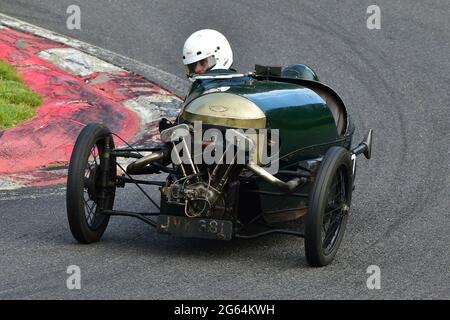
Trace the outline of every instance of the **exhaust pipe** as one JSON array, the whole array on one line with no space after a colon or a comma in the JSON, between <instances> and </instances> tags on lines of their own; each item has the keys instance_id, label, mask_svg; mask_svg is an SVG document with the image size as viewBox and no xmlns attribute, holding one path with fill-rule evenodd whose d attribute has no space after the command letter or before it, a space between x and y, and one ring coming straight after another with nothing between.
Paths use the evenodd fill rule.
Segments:
<instances>
[{"instance_id":1,"label":"exhaust pipe","mask_svg":"<svg viewBox=\"0 0 450 320\"><path fill-rule=\"evenodd\" d=\"M167 155L168 154L167 150L159 150L161 151L152 152L152 153L141 158L133 162L127 166L126 170L128 174L141 174L143 171L144 167L153 162L164 159Z\"/></svg>"},{"instance_id":2,"label":"exhaust pipe","mask_svg":"<svg viewBox=\"0 0 450 320\"><path fill-rule=\"evenodd\" d=\"M372 144L372 140L373 130L371 129L370 128L364 139L360 144L353 149L351 150L352 154L356 155L356 156L362 153L363 153L366 158L369 159L371 158Z\"/></svg>"},{"instance_id":3,"label":"exhaust pipe","mask_svg":"<svg viewBox=\"0 0 450 320\"><path fill-rule=\"evenodd\" d=\"M292 191L296 188L307 179L303 178L295 178L287 182L284 182L274 176L261 167L255 164L248 164L247 167L250 170L267 182L273 185L273 186L288 190L288 191Z\"/></svg>"}]
</instances>

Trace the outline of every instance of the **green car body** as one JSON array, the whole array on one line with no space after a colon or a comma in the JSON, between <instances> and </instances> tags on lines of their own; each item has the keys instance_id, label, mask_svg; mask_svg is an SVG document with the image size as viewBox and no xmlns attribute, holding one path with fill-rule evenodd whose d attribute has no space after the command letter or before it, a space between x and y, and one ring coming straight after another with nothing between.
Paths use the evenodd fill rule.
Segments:
<instances>
[{"instance_id":1,"label":"green car body","mask_svg":"<svg viewBox=\"0 0 450 320\"><path fill-rule=\"evenodd\" d=\"M229 78L210 78L195 80L185 100L179 119L183 122L199 120L204 124L213 126L220 123L225 127L278 129L280 138L279 157L279 173L275 176L282 180L288 179L283 174L283 170L295 170L299 167L314 170L314 164L321 159L331 146L340 146L350 149L354 128L349 119L343 102L331 88L317 81L282 77L243 75ZM258 209L264 214L265 219L272 222L289 220L293 217L298 217L306 213L307 204L294 194L280 195L275 187L264 181L248 182L244 179L240 189L240 196L252 201L242 201L241 210L255 210L255 202L260 204ZM245 121L235 123L236 118L250 110L255 116L252 123L247 117ZM309 193L312 183L308 183L296 190L296 194ZM231 102L235 104L234 112L228 110ZM261 111L266 121L261 123ZM208 107L207 113L199 111ZM297 210L298 214L292 214L292 210ZM222 114L214 113L222 110ZM255 189L261 192L254 193Z\"/></svg>"}]
</instances>

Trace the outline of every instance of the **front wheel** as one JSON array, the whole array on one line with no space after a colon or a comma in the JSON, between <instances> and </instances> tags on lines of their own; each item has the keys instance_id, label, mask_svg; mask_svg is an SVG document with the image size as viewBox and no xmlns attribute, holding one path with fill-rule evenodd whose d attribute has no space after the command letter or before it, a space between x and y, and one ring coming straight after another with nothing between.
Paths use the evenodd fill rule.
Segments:
<instances>
[{"instance_id":1,"label":"front wheel","mask_svg":"<svg viewBox=\"0 0 450 320\"><path fill-rule=\"evenodd\" d=\"M66 197L67 213L70 229L74 237L81 243L91 243L100 240L109 222L109 216L99 213L104 209L112 209L114 203L116 184L116 168L115 157L111 156L110 152L114 147L114 142L109 129L102 125L93 123L86 126L79 135L75 144L70 161L68 173Z\"/></svg>"},{"instance_id":2,"label":"front wheel","mask_svg":"<svg viewBox=\"0 0 450 320\"><path fill-rule=\"evenodd\" d=\"M308 263L312 266L317 267L325 266L332 262L335 256L343 237L348 218L351 201L352 185L352 170L351 159L349 151L341 147L331 147L325 155L315 180L309 199L308 212L305 219L305 252Z\"/></svg>"}]
</instances>

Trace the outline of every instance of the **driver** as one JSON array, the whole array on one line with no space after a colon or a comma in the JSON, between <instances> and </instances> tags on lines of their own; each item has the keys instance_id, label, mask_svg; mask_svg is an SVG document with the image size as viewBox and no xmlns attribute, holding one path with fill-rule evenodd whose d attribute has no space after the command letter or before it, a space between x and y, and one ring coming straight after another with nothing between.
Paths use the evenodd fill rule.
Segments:
<instances>
[{"instance_id":1,"label":"driver","mask_svg":"<svg viewBox=\"0 0 450 320\"><path fill-rule=\"evenodd\" d=\"M186 76L190 77L196 74L202 74L212 70L222 69L227 70L230 68L233 62L233 55L231 47L228 41L223 34L215 30L209 29L204 29L195 32L187 38L184 44L183 51L183 63L185 67Z\"/></svg>"}]
</instances>

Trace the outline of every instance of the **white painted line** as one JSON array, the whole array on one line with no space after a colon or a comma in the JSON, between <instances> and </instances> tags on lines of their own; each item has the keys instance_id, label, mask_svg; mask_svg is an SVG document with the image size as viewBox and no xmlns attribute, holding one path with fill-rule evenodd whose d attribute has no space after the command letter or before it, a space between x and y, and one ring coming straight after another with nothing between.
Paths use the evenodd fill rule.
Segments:
<instances>
[{"instance_id":1,"label":"white painted line","mask_svg":"<svg viewBox=\"0 0 450 320\"><path fill-rule=\"evenodd\" d=\"M154 94L155 95L146 96L142 95L132 99L128 100L123 103L126 107L132 110L138 114L140 118L141 123L141 127L145 127L146 124L156 121L159 121L163 117L174 118L178 115L179 108L181 101L176 97L168 95Z\"/></svg>"},{"instance_id":2,"label":"white painted line","mask_svg":"<svg viewBox=\"0 0 450 320\"><path fill-rule=\"evenodd\" d=\"M190 86L189 82L169 73L138 61L96 46L57 33L31 24L4 14L0 13L0 24L21 31L33 34L75 48L118 66L141 75L170 91L182 97L188 92Z\"/></svg>"},{"instance_id":3,"label":"white painted line","mask_svg":"<svg viewBox=\"0 0 450 320\"><path fill-rule=\"evenodd\" d=\"M79 50L71 48L55 48L40 52L37 56L57 66L62 69L75 75L84 77L97 72L102 72L111 73L125 71L122 69Z\"/></svg>"},{"instance_id":4,"label":"white painted line","mask_svg":"<svg viewBox=\"0 0 450 320\"><path fill-rule=\"evenodd\" d=\"M51 190L46 189L43 191L39 191L31 193L24 192L16 193L13 192L11 193L0 194L0 201L12 201L30 199L36 199L53 196L58 196L65 195L66 191L65 187L61 188L59 188L55 190Z\"/></svg>"},{"instance_id":5,"label":"white painted line","mask_svg":"<svg viewBox=\"0 0 450 320\"><path fill-rule=\"evenodd\" d=\"M139 97L128 100L124 102L124 106L132 110L138 114L141 122L141 127L145 126L145 124L157 121L162 117L161 113L158 106L154 104L149 100L147 96L139 96Z\"/></svg>"},{"instance_id":6,"label":"white painted line","mask_svg":"<svg viewBox=\"0 0 450 320\"><path fill-rule=\"evenodd\" d=\"M20 184L8 179L4 178L0 179L0 190L13 190L18 189L23 187L24 186Z\"/></svg>"}]
</instances>

